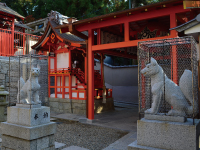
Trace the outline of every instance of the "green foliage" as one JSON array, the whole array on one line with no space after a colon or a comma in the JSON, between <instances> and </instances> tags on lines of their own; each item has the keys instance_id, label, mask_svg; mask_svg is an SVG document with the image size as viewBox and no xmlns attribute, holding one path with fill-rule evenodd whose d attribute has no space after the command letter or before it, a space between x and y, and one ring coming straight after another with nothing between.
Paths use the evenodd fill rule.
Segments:
<instances>
[{"instance_id":1,"label":"green foliage","mask_svg":"<svg viewBox=\"0 0 200 150\"><path fill-rule=\"evenodd\" d=\"M128 9L129 4L129 0L0 0L0 2L6 3L8 7L12 8L14 10L20 14L24 16L29 16L29 19L26 20L28 23L30 19L30 16L36 20L38 19L47 17L47 14L52 10L57 11L64 15L71 17L75 17L80 20L82 19L89 18L109 13L126 9ZM158 0L131 0L134 5L134 6L138 6L145 5L150 3L160 1Z\"/></svg>"}]
</instances>

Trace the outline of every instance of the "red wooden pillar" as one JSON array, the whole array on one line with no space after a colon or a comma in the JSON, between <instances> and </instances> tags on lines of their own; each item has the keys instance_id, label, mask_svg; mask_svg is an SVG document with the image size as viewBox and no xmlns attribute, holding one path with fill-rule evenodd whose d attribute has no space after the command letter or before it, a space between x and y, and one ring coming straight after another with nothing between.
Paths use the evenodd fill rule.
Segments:
<instances>
[{"instance_id":1,"label":"red wooden pillar","mask_svg":"<svg viewBox=\"0 0 200 150\"><path fill-rule=\"evenodd\" d=\"M23 34L23 55L25 55L25 46L24 48L25 44L25 34ZM25 29L23 29L23 33L25 33Z\"/></svg>"},{"instance_id":2,"label":"red wooden pillar","mask_svg":"<svg viewBox=\"0 0 200 150\"><path fill-rule=\"evenodd\" d=\"M171 79L175 82L174 83L178 84L178 68L177 53L177 49L176 45L173 45L172 48L172 54L171 52L172 56L172 64L171 62L172 68L171 66L172 70L171 74L173 74L173 79ZM172 13L174 14L170 14L170 28L176 27L177 25L177 21L176 14ZM171 30L170 33L173 37L177 37L178 35L177 31L175 30Z\"/></svg>"},{"instance_id":3,"label":"red wooden pillar","mask_svg":"<svg viewBox=\"0 0 200 150\"><path fill-rule=\"evenodd\" d=\"M93 120L94 118L94 53L92 51L92 43L93 33L91 29L89 30L88 31L88 118L89 120Z\"/></svg>"},{"instance_id":4,"label":"red wooden pillar","mask_svg":"<svg viewBox=\"0 0 200 150\"><path fill-rule=\"evenodd\" d=\"M70 73L69 78L69 99L72 99L72 77ZM69 50L69 68L72 69L71 64L71 50Z\"/></svg>"},{"instance_id":5,"label":"red wooden pillar","mask_svg":"<svg viewBox=\"0 0 200 150\"><path fill-rule=\"evenodd\" d=\"M55 98L57 98L57 74L55 74Z\"/></svg>"},{"instance_id":6,"label":"red wooden pillar","mask_svg":"<svg viewBox=\"0 0 200 150\"><path fill-rule=\"evenodd\" d=\"M84 59L85 63L85 83L87 83L87 53Z\"/></svg>"},{"instance_id":7,"label":"red wooden pillar","mask_svg":"<svg viewBox=\"0 0 200 150\"><path fill-rule=\"evenodd\" d=\"M12 20L12 32L11 30L12 34L12 43L11 46L12 44L11 53L9 54L13 55L14 53L14 17ZM6 51L6 53L7 53L7 52Z\"/></svg>"},{"instance_id":8,"label":"red wooden pillar","mask_svg":"<svg viewBox=\"0 0 200 150\"><path fill-rule=\"evenodd\" d=\"M129 41L129 22L125 22L124 25L124 41Z\"/></svg>"},{"instance_id":9,"label":"red wooden pillar","mask_svg":"<svg viewBox=\"0 0 200 150\"><path fill-rule=\"evenodd\" d=\"M101 43L101 29L99 29L101 28L97 29L97 45L100 45Z\"/></svg>"},{"instance_id":10,"label":"red wooden pillar","mask_svg":"<svg viewBox=\"0 0 200 150\"><path fill-rule=\"evenodd\" d=\"M63 72L61 79L62 77L61 83L62 81L62 97L64 100L65 96L65 92L64 94L65 90L64 86L65 82L65 77Z\"/></svg>"}]
</instances>

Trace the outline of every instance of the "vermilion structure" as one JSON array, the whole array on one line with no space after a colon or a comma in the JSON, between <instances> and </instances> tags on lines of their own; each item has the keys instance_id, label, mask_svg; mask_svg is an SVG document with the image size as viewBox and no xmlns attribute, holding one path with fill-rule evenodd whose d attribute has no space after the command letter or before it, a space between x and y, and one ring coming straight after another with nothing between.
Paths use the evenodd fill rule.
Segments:
<instances>
[{"instance_id":1,"label":"vermilion structure","mask_svg":"<svg viewBox=\"0 0 200 150\"><path fill-rule=\"evenodd\" d=\"M70 33L61 34L58 29L53 29L58 25L52 20L48 22L45 32L41 38L36 44L31 47L39 52L39 54L49 54L49 77L48 75L49 81L49 97L61 98L65 98L79 100L86 100L87 98L86 89L87 91L87 74L86 45L86 41L87 37L84 33L79 33L82 37L82 39ZM101 98L102 94L101 90L103 85L102 77L99 72L100 71L95 71L95 85L96 93L96 98ZM107 92L113 92L109 89L107 89ZM106 97L112 97L111 93L110 95Z\"/></svg>"},{"instance_id":2,"label":"vermilion structure","mask_svg":"<svg viewBox=\"0 0 200 150\"><path fill-rule=\"evenodd\" d=\"M94 110L95 86L103 82L96 83L99 79L95 79L94 58L98 53L101 57L105 54L128 58L133 59L137 59L137 46L138 42L148 40L154 40L172 38L182 35L173 30L169 31L169 29L188 21L194 18L200 11L199 9L184 9L182 0L170 0L162 2L156 3L149 5L117 12L73 22L71 17L68 19L68 23L54 27L50 25L53 30L60 29L60 35L65 33L74 35L80 38L79 40L72 40L59 36L58 32L46 31L45 33L47 36L40 40L40 46L35 45L33 48L43 50L43 48L47 50L49 47L49 52L51 52L51 46L58 50L53 53L57 53L69 52L69 54L66 58L70 67L72 66L72 53L71 49L75 49L81 51L81 55L85 55L84 60L85 60L84 77L85 85L81 85L87 90L87 100L87 111L88 109L87 117L90 121L94 119ZM173 81L177 84L177 51L176 46L174 46L172 55L173 66L171 66L173 71ZM73 73L73 69L68 70L64 69L60 70L57 68L55 76L60 76L59 72L69 72ZM51 63L53 62L54 66L58 65L58 61L50 61L50 77L51 75ZM64 48L62 46L63 42L67 43L68 47ZM62 97L65 98L65 91L62 90ZM67 92L72 93L73 91L69 89ZM62 85L64 89L64 81L62 80ZM58 51L59 46L62 48ZM67 75L62 76L64 79ZM77 74L81 76L81 72ZM53 58L58 59L58 56ZM59 85L56 89L61 87ZM83 34L84 31L87 34ZM76 56L77 53L74 51Z\"/></svg>"}]
</instances>

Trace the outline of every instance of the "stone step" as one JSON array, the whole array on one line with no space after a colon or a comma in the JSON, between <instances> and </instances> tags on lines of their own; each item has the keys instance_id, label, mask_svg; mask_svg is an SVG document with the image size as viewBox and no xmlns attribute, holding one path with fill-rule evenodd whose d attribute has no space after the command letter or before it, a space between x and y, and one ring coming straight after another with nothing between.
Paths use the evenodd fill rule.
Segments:
<instances>
[{"instance_id":1,"label":"stone step","mask_svg":"<svg viewBox=\"0 0 200 150\"><path fill-rule=\"evenodd\" d=\"M65 146L67 144L55 142L55 149L58 150L62 150Z\"/></svg>"},{"instance_id":2,"label":"stone step","mask_svg":"<svg viewBox=\"0 0 200 150\"><path fill-rule=\"evenodd\" d=\"M62 150L65 146L67 144L55 142L55 150ZM2 140L0 137L0 150L1 150L1 146ZM83 150L85 149L81 149L79 150ZM78 149L77 148L77 150L78 150Z\"/></svg>"},{"instance_id":3,"label":"stone step","mask_svg":"<svg viewBox=\"0 0 200 150\"><path fill-rule=\"evenodd\" d=\"M72 146L68 147L61 150L90 150L88 149L76 146Z\"/></svg>"}]
</instances>

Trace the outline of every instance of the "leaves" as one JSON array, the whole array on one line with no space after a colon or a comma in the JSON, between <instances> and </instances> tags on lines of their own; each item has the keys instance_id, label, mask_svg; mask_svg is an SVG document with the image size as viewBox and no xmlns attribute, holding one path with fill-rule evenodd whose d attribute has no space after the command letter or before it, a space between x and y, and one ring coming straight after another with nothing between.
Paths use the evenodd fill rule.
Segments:
<instances>
[{"instance_id":1,"label":"leaves","mask_svg":"<svg viewBox=\"0 0 200 150\"><path fill-rule=\"evenodd\" d=\"M35 20L47 17L47 14L52 10L57 11L64 15L71 17L75 17L80 20L109 13L126 9L128 9L129 5L129 0L0 0L0 2L6 3L8 7L12 8L14 10L20 14L26 17L32 15L32 19L35 18ZM139 6L148 4L153 2L162 1L160 0L131 0L132 2L132 6L136 7Z\"/></svg>"}]
</instances>

